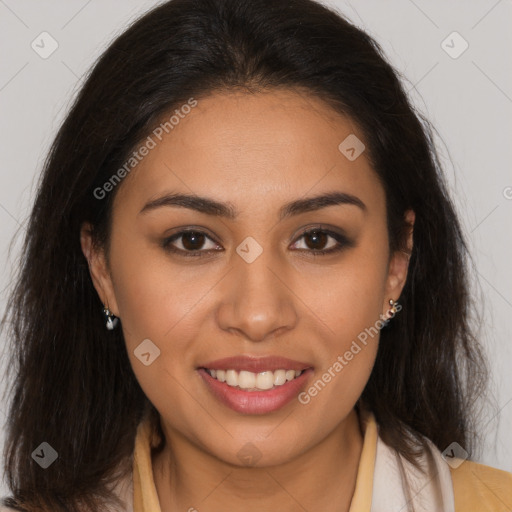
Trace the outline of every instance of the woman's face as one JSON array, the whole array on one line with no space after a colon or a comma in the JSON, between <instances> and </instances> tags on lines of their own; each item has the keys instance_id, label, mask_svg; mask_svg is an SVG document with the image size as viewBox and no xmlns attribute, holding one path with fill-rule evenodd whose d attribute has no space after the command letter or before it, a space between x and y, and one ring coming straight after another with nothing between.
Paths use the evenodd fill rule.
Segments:
<instances>
[{"instance_id":1,"label":"woman's face","mask_svg":"<svg viewBox=\"0 0 512 512\"><path fill-rule=\"evenodd\" d=\"M350 119L339 116L319 100L288 90L254 94L219 93L198 101L197 106L180 110L179 122L164 137L151 134L154 145L121 184L114 202L109 274L101 251L92 258L91 272L100 297L119 316L133 370L144 391L160 413L166 431L221 460L236 464L275 464L290 460L311 448L343 424L364 389L375 360L381 316L389 310L388 300L398 298L406 278L407 258L399 252L389 261L385 193L362 150L363 136ZM209 376L203 368L233 370L224 374L231 386ZM278 370L305 370L297 379L282 382L292 375ZM174 205L170 195L193 196ZM335 201L312 199L331 194ZM214 361L243 356L226 364ZM268 390L245 391L257 386Z\"/></svg>"}]
</instances>

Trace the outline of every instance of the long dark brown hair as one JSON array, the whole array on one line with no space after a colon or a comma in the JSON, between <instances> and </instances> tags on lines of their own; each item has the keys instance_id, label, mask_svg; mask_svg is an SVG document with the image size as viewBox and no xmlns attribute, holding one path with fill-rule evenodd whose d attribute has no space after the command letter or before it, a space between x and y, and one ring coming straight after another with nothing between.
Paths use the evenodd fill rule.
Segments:
<instances>
[{"instance_id":1,"label":"long dark brown hair","mask_svg":"<svg viewBox=\"0 0 512 512\"><path fill-rule=\"evenodd\" d=\"M116 478L129 472L137 425L148 410L154 410L142 391L131 368L121 329L106 331L100 301L93 286L79 240L81 223L91 222L97 244L109 245L112 200L119 186L100 200L94 192L112 177L135 148L157 126L163 116L192 98L199 100L217 91L244 90L250 93L278 88L292 88L322 99L336 111L350 117L364 133L368 156L386 192L390 251L404 249L404 211L414 209L416 217L408 277L400 299L403 309L383 331L375 366L360 401L375 413L384 441L413 461L421 433L442 450L455 440L471 453L474 441L473 406L486 381L486 366L472 326L474 309L469 294L468 269L472 269L464 237L437 157L432 126L409 102L398 72L387 62L377 42L334 11L311 0L170 0L144 15L114 41L94 65L56 137L47 157L26 231L19 272L3 323L12 347L10 402L5 460L5 469L12 496L4 503L22 510L102 510L115 499L109 489ZM44 440L57 450L59 458L45 471L30 456Z\"/></svg>"}]
</instances>

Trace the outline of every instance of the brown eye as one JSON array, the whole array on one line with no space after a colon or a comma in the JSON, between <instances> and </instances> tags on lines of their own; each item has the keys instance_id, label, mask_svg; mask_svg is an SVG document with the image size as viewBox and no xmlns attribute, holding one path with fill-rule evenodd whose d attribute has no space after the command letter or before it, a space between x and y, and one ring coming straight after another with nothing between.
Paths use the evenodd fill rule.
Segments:
<instances>
[{"instance_id":1,"label":"brown eye","mask_svg":"<svg viewBox=\"0 0 512 512\"><path fill-rule=\"evenodd\" d=\"M182 244L186 250L197 250L201 248L204 243L205 238L204 234L199 232L190 231L182 234Z\"/></svg>"},{"instance_id":2,"label":"brown eye","mask_svg":"<svg viewBox=\"0 0 512 512\"><path fill-rule=\"evenodd\" d=\"M303 239L305 247L293 247L296 249L309 253L314 256L326 255L339 252L347 247L354 247L355 243L342 234L330 230L318 228L313 228L302 233L295 245L300 243L298 242Z\"/></svg>"},{"instance_id":3,"label":"brown eye","mask_svg":"<svg viewBox=\"0 0 512 512\"><path fill-rule=\"evenodd\" d=\"M314 230L306 233L304 237L306 244L310 249L315 250L319 250L323 249L328 240L329 236L324 232L318 230Z\"/></svg>"},{"instance_id":4,"label":"brown eye","mask_svg":"<svg viewBox=\"0 0 512 512\"><path fill-rule=\"evenodd\" d=\"M186 230L175 234L168 238L162 241L162 245L165 250L185 256L201 257L208 255L211 251L218 250L218 246L206 233L196 230ZM210 247L204 247L209 244L207 243L210 242Z\"/></svg>"}]
</instances>

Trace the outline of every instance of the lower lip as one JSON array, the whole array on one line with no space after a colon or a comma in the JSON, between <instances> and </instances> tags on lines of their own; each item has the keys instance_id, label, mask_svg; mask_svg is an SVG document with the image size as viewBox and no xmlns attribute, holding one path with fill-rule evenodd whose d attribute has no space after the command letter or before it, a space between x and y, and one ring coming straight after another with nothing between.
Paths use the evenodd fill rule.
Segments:
<instances>
[{"instance_id":1,"label":"lower lip","mask_svg":"<svg viewBox=\"0 0 512 512\"><path fill-rule=\"evenodd\" d=\"M209 389L218 400L233 410L240 413L247 414L264 414L276 411L283 407L293 400L300 392L313 370L309 367L298 377L272 389L265 391L245 391L228 385L213 378L203 367L197 370Z\"/></svg>"}]
</instances>

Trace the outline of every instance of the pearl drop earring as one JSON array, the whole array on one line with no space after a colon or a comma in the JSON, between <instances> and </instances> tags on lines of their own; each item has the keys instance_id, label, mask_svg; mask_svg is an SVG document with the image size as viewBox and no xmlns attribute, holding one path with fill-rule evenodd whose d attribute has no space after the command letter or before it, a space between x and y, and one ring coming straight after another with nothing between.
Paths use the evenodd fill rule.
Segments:
<instances>
[{"instance_id":1,"label":"pearl drop earring","mask_svg":"<svg viewBox=\"0 0 512 512\"><path fill-rule=\"evenodd\" d=\"M117 326L118 322L119 319L112 314L109 309L108 306L104 307L103 311L106 319L106 327L108 330L112 330Z\"/></svg>"}]
</instances>

